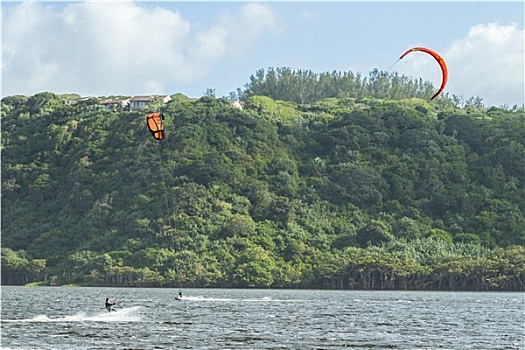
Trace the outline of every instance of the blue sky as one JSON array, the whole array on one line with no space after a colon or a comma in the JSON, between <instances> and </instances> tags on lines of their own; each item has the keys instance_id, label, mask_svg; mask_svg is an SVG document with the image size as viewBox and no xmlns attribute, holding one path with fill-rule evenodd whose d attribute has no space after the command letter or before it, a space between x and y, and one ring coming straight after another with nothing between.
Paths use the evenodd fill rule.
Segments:
<instances>
[{"instance_id":1,"label":"blue sky","mask_svg":"<svg viewBox=\"0 0 525 350\"><path fill-rule=\"evenodd\" d=\"M439 52L447 62L451 74L445 92L465 97L480 96L486 105L524 104L524 2L289 2L95 2L89 2L2 2L2 96L17 94L31 95L43 91L97 96L182 93L191 97L200 97L208 88L215 89L217 96L224 96L249 82L249 77L259 69L271 67L289 67L293 69L310 69L315 72L350 71L366 76L371 69L396 71L405 75L430 81L439 87L440 75L436 62L424 54L413 54L396 63L401 53L413 46L426 46Z\"/></svg>"}]
</instances>

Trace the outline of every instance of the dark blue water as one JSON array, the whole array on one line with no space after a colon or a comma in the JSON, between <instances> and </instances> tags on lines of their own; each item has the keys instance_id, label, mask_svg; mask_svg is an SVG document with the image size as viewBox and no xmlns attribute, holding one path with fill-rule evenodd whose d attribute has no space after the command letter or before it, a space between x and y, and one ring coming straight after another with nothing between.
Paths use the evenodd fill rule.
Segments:
<instances>
[{"instance_id":1,"label":"dark blue water","mask_svg":"<svg viewBox=\"0 0 525 350\"><path fill-rule=\"evenodd\" d=\"M524 293L381 292L345 291L185 289L185 300L175 301L177 290L164 289L33 287L4 287L2 288L1 333L1 349L90 349L117 349L121 350L156 349L409 349L429 349L524 350L525 302ZM118 298L121 302L117 312L108 313L103 306L105 297Z\"/></svg>"}]
</instances>

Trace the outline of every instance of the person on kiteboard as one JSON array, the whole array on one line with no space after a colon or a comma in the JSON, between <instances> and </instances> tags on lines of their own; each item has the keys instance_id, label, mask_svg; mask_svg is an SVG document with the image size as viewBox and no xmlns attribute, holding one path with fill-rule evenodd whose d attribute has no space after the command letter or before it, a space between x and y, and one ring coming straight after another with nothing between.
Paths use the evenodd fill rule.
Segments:
<instances>
[{"instance_id":1,"label":"person on kiteboard","mask_svg":"<svg viewBox=\"0 0 525 350\"><path fill-rule=\"evenodd\" d=\"M105 305L106 308L108 312L115 311L117 311L113 309L113 306L117 304L117 303L116 299L114 302L110 302L109 298L106 298Z\"/></svg>"},{"instance_id":2,"label":"person on kiteboard","mask_svg":"<svg viewBox=\"0 0 525 350\"><path fill-rule=\"evenodd\" d=\"M182 290L179 290L178 294L180 299L181 298L183 297L183 293Z\"/></svg>"}]
</instances>

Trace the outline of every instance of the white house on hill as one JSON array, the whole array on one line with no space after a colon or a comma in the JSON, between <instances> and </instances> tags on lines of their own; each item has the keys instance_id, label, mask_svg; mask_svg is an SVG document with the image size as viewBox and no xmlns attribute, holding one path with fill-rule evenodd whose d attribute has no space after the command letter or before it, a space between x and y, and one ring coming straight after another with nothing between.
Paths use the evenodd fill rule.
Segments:
<instances>
[{"instance_id":1,"label":"white house on hill","mask_svg":"<svg viewBox=\"0 0 525 350\"><path fill-rule=\"evenodd\" d=\"M132 110L137 110L142 108L157 100L158 99L163 102L166 103L171 100L171 97L167 95L162 95L164 96L136 96L132 97L129 101L129 109Z\"/></svg>"},{"instance_id":2,"label":"white house on hill","mask_svg":"<svg viewBox=\"0 0 525 350\"><path fill-rule=\"evenodd\" d=\"M110 110L118 108L126 108L129 104L130 99L128 98L123 98L119 99L104 99L100 101L100 104Z\"/></svg>"}]
</instances>

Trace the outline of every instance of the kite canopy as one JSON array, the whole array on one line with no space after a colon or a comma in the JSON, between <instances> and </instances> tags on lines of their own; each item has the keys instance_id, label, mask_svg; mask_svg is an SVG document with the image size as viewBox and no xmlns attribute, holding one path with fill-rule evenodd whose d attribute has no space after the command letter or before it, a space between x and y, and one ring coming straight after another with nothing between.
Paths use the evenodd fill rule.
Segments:
<instances>
[{"instance_id":1,"label":"kite canopy","mask_svg":"<svg viewBox=\"0 0 525 350\"><path fill-rule=\"evenodd\" d=\"M154 138L158 140L161 140L165 138L164 128L163 125L163 121L164 117L162 113L152 113L147 115L147 125Z\"/></svg>"},{"instance_id":2,"label":"kite canopy","mask_svg":"<svg viewBox=\"0 0 525 350\"><path fill-rule=\"evenodd\" d=\"M448 78L448 70L445 62L443 58L439 54L432 50L427 48L421 47L415 47L408 50L401 55L399 59L403 58L407 55L412 52L419 51L424 52L431 55L437 61L441 68L442 72L442 82L440 87L436 93L431 97L431 100L435 99L444 89L446 85Z\"/></svg>"}]
</instances>

